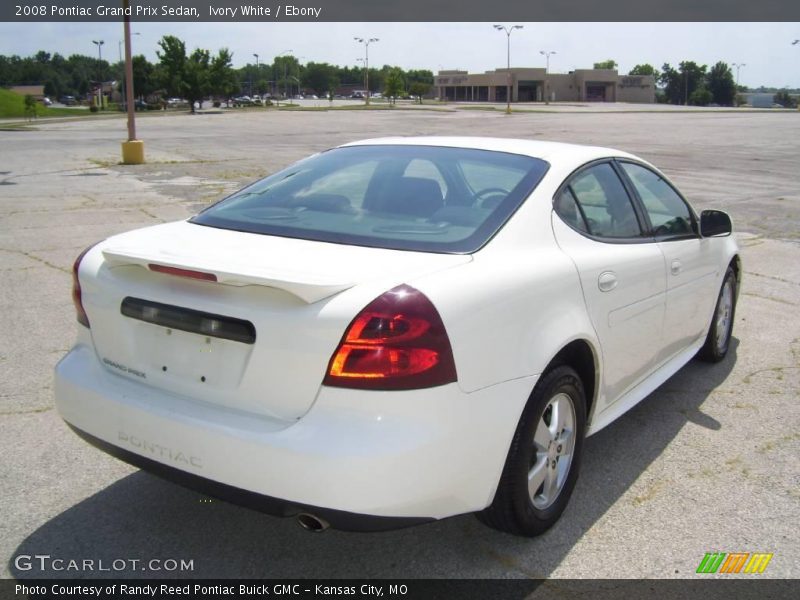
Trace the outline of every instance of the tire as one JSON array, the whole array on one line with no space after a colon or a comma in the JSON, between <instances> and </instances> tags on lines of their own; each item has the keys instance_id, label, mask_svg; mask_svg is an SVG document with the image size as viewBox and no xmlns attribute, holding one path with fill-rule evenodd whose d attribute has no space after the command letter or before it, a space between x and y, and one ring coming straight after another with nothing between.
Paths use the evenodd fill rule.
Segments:
<instances>
[{"instance_id":1,"label":"tire","mask_svg":"<svg viewBox=\"0 0 800 600\"><path fill-rule=\"evenodd\" d=\"M542 534L555 524L566 507L577 479L586 427L586 402L582 381L576 372L569 366L558 366L546 372L537 383L523 412L513 438L493 503L477 515L482 522L498 530L521 536L532 537ZM560 430L554 425L554 409L561 424Z\"/></svg>"},{"instance_id":2,"label":"tire","mask_svg":"<svg viewBox=\"0 0 800 600\"><path fill-rule=\"evenodd\" d=\"M734 270L729 266L727 270L720 290L712 319L704 345L697 354L698 358L704 361L714 363L722 361L728 353L734 322L737 293L737 282Z\"/></svg>"}]
</instances>

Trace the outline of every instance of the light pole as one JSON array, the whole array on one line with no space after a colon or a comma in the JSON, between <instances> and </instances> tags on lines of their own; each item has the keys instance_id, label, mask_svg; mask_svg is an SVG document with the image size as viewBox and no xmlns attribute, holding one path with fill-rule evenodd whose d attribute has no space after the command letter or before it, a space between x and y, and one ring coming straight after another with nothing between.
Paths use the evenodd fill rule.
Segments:
<instances>
[{"instance_id":1,"label":"light pole","mask_svg":"<svg viewBox=\"0 0 800 600\"><path fill-rule=\"evenodd\" d=\"M259 64L259 56L257 53L253 53L254 58L255 56L256 62L256 86L258 87ZM252 94L252 88L251 90L251 96Z\"/></svg>"},{"instance_id":2,"label":"light pole","mask_svg":"<svg viewBox=\"0 0 800 600\"><path fill-rule=\"evenodd\" d=\"M369 63L368 52L369 44L373 42L377 42L380 40L377 38L364 38L354 37L353 39L359 43L364 44L365 48L365 76L366 98L366 105L369 106L371 93L369 87Z\"/></svg>"},{"instance_id":3,"label":"light pole","mask_svg":"<svg viewBox=\"0 0 800 600\"><path fill-rule=\"evenodd\" d=\"M102 100L102 90L103 86L102 67L99 63L102 62L102 45L104 44L104 40L93 40L93 43L97 46L98 50L98 83L99 83L97 100L99 104L98 108L102 109L103 105Z\"/></svg>"},{"instance_id":4,"label":"light pole","mask_svg":"<svg viewBox=\"0 0 800 600\"><path fill-rule=\"evenodd\" d=\"M739 81L739 74L740 68L744 67L747 65L744 63L732 63L732 66L736 68L736 77L735 82L737 90L737 94L738 93Z\"/></svg>"},{"instance_id":5,"label":"light pole","mask_svg":"<svg viewBox=\"0 0 800 600\"><path fill-rule=\"evenodd\" d=\"M119 59L121 63L123 61L122 46L124 43L124 39L118 41L118 42ZM138 32L131 32L131 35L142 35Z\"/></svg>"},{"instance_id":6,"label":"light pole","mask_svg":"<svg viewBox=\"0 0 800 600\"><path fill-rule=\"evenodd\" d=\"M122 84L121 89L121 94L123 101L126 101L126 77L124 72L125 68L125 64L123 63L122 46L126 40L118 40L118 44L119 62L122 64L123 68ZM129 35L140 35L140 32L133 32Z\"/></svg>"},{"instance_id":7,"label":"light pole","mask_svg":"<svg viewBox=\"0 0 800 600\"><path fill-rule=\"evenodd\" d=\"M556 54L556 51L545 51L541 50L540 54L546 56L545 84L545 100L546 104L549 104L548 84L549 62L550 56Z\"/></svg>"},{"instance_id":8,"label":"light pole","mask_svg":"<svg viewBox=\"0 0 800 600\"><path fill-rule=\"evenodd\" d=\"M93 40L93 42L98 48L98 60L102 62L102 45L104 44L104 40Z\"/></svg>"},{"instance_id":9,"label":"light pole","mask_svg":"<svg viewBox=\"0 0 800 600\"><path fill-rule=\"evenodd\" d=\"M516 29L522 29L523 25L514 25L509 27L497 24L493 25L496 30L505 32L507 36L507 106L506 113L511 114L510 102L511 100L511 83L510 60L510 41L511 33Z\"/></svg>"}]
</instances>

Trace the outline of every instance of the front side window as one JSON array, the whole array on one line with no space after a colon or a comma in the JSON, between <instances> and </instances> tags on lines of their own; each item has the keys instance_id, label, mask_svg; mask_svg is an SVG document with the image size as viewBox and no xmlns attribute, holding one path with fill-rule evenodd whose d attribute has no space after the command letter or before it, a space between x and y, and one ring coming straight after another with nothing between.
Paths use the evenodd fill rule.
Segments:
<instances>
[{"instance_id":1,"label":"front side window","mask_svg":"<svg viewBox=\"0 0 800 600\"><path fill-rule=\"evenodd\" d=\"M462 148L407 145L367 145L338 148L310 157L253 184L218 203L191 219L196 224L240 231L319 241L395 249L454 253L473 252L483 246L502 226L537 185L549 167L547 162L531 157L501 152Z\"/></svg>"},{"instance_id":2,"label":"front side window","mask_svg":"<svg viewBox=\"0 0 800 600\"><path fill-rule=\"evenodd\" d=\"M656 238L681 237L688 235L694 235L693 218L688 206L672 187L659 175L651 170L638 164L626 162L620 162L621 166L628 176L641 199L650 220Z\"/></svg>"},{"instance_id":3,"label":"front side window","mask_svg":"<svg viewBox=\"0 0 800 600\"><path fill-rule=\"evenodd\" d=\"M606 162L589 167L578 173L569 183L567 187L576 203L580 218L561 215L569 223L578 222L577 228L582 230L581 218L589 234L604 238L635 238L641 236L641 229L633 206L627 192L613 167ZM557 212L560 207L556 205Z\"/></svg>"}]
</instances>

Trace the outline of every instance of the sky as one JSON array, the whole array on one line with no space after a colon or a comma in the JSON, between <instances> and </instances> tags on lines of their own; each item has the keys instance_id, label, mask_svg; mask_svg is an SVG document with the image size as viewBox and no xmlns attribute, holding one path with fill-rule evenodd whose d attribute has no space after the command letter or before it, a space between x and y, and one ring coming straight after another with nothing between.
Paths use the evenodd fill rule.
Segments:
<instances>
[{"instance_id":1,"label":"sky","mask_svg":"<svg viewBox=\"0 0 800 600\"><path fill-rule=\"evenodd\" d=\"M354 66L364 55L364 47L353 40L354 36L380 38L369 47L370 66L395 65L403 68L452 69L482 72L506 65L507 35L492 28L492 23L304 23L269 22L263 23L133 23L133 51L155 62L158 39L170 33L184 40L189 50L199 47L215 52L222 47L230 48L236 68L255 61L253 54L258 53L262 62L290 50L303 64L311 61ZM745 65L739 68L740 85L800 88L800 43L792 45L793 40L800 38L800 23L520 23L525 26L511 35L511 65L518 67L545 67L545 59L539 51L555 51L550 60L551 72L566 72L578 68L591 68L592 63L613 58L619 65L619 73L626 73L637 64L649 63L659 69L665 62L675 66L684 59L711 66L718 61ZM104 39L103 58L112 62L119 59L119 43L123 36L121 23L0 23L0 54L30 56L41 50L67 56L75 53L95 56L98 50L91 40Z\"/></svg>"}]
</instances>

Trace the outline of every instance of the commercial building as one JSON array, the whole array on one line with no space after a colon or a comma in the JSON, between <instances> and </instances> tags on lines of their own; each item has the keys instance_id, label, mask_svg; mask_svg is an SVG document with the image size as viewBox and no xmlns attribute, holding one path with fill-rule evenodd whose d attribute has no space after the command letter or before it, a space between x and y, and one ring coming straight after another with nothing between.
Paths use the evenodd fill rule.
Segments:
<instances>
[{"instance_id":1,"label":"commercial building","mask_svg":"<svg viewBox=\"0 0 800 600\"><path fill-rule=\"evenodd\" d=\"M567 74L546 73L545 68L513 68L509 69L498 69L480 74L470 74L466 71L454 70L439 71L433 80L440 98L450 101L507 102L507 91L510 85L512 102L542 102L546 99L556 101L655 103L655 83L652 76L619 75L614 69L578 69Z\"/></svg>"}]
</instances>

